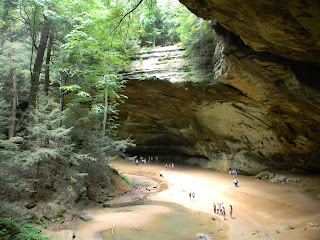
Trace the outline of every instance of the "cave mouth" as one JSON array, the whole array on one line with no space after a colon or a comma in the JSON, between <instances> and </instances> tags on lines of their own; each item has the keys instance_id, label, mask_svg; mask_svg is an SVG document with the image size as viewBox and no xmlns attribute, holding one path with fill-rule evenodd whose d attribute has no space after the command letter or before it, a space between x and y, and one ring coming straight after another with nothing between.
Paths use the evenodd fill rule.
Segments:
<instances>
[{"instance_id":1,"label":"cave mouth","mask_svg":"<svg viewBox=\"0 0 320 240\"><path fill-rule=\"evenodd\" d=\"M136 159L141 160L142 157L142 159L146 159L149 164L149 160L152 156L152 160L151 163L155 163L155 158L157 155L158 159L158 164L168 164L172 163L181 165L186 166L190 166L201 167L205 164L210 161L207 157L200 155L191 155L176 151L159 151L159 149L154 150L156 151L146 149L144 150L143 151L136 147L136 148L127 149L127 155L130 157L136 157Z\"/></svg>"}]
</instances>

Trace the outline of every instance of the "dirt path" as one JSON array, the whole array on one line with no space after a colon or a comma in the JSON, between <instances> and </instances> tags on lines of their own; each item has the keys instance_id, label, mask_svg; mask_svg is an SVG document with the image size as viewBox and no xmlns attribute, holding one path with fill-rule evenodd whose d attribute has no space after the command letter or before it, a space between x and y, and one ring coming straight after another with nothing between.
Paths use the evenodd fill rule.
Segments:
<instances>
[{"instance_id":1,"label":"dirt path","mask_svg":"<svg viewBox=\"0 0 320 240\"><path fill-rule=\"evenodd\" d=\"M150 196L147 198L158 201L165 201L180 204L188 208L199 211L208 213L212 213L212 203L224 202L228 211L230 203L234 207L233 219L224 220L230 226L230 239L234 240L243 239L270 239L289 240L299 239L318 240L320 234L319 227L309 227L308 223L320 224L320 199L316 197L320 192L320 177L293 176L302 180L300 183L290 184L273 184L263 180L257 180L252 177L242 176L238 176L239 182L239 188L234 188L232 176L225 173L215 172L203 169L182 167L176 166L174 171L164 169L162 165L131 166L131 163L117 162L110 164L124 174L137 174L154 177L159 177L159 172L163 175L162 179L166 181L169 187L168 189ZM188 194L190 191L196 194L195 201L190 201Z\"/></svg>"}]
</instances>

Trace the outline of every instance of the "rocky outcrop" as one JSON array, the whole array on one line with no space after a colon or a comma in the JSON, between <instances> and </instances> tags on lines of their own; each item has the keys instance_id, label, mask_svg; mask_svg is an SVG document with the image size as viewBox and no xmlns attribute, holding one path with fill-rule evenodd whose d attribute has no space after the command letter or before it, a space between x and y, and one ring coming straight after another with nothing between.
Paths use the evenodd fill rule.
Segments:
<instances>
[{"instance_id":1,"label":"rocky outcrop","mask_svg":"<svg viewBox=\"0 0 320 240\"><path fill-rule=\"evenodd\" d=\"M128 97L125 104L120 104L119 127L118 136L122 138L130 137L135 140L136 147L128 150L132 154L140 156L159 155L162 161L178 161L214 169L225 170L230 167L239 169L240 173L254 174L269 169L288 169L292 168L317 171L320 167L317 157L319 153L320 113L319 102L320 96L318 92L299 82L290 68L281 64L277 58L266 54L256 55L254 51L244 45L238 46L226 36L221 36L218 40L215 69L215 78L210 81L201 82L202 76L192 82L186 80L170 82L170 77L162 79L150 76L141 79L141 69L132 69L125 77L128 81L125 92ZM185 79L189 79L185 71ZM173 66L167 61L168 66Z\"/></svg>"},{"instance_id":2,"label":"rocky outcrop","mask_svg":"<svg viewBox=\"0 0 320 240\"><path fill-rule=\"evenodd\" d=\"M316 0L293 0L271 1L222 0L180 0L187 8L198 16L208 20L216 19L221 25L229 31L241 37L244 43L257 52L267 52L290 59L306 62L320 63L320 29L319 25L320 19L320 3Z\"/></svg>"},{"instance_id":3,"label":"rocky outcrop","mask_svg":"<svg viewBox=\"0 0 320 240\"><path fill-rule=\"evenodd\" d=\"M58 221L63 219L63 212L61 208L58 204L54 203L48 203L43 210L43 216L47 219L51 221Z\"/></svg>"},{"instance_id":4,"label":"rocky outcrop","mask_svg":"<svg viewBox=\"0 0 320 240\"><path fill-rule=\"evenodd\" d=\"M172 160L220 170L225 170L230 167L239 169L240 173L256 174L265 170L285 169L299 171L316 172L320 171L320 53L319 4L314 1L224 1L207 1L181 0L189 9L199 16L211 21L217 35L217 42L211 76L207 72L201 75L192 71L189 63L173 50L169 52L155 50L163 55L159 59L152 52L146 53L153 57L153 65L161 69L161 74L156 74L150 67L148 71L139 68L149 57L141 53L139 62L125 77L128 81L125 93L129 98L121 107L119 137L131 137L136 141L137 147L129 150L134 154L146 156L151 155L160 155L160 160ZM170 75L164 72L169 69Z\"/></svg>"},{"instance_id":5,"label":"rocky outcrop","mask_svg":"<svg viewBox=\"0 0 320 240\"><path fill-rule=\"evenodd\" d=\"M46 230L42 230L42 233L46 236L50 237L50 239L55 240L73 240L75 237L75 233L71 230L52 231Z\"/></svg>"}]
</instances>

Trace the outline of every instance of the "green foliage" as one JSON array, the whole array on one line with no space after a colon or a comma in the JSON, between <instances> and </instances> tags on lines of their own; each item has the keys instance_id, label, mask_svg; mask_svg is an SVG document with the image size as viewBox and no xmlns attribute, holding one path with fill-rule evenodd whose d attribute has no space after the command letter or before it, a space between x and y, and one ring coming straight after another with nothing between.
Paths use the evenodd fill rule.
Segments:
<instances>
[{"instance_id":1,"label":"green foliage","mask_svg":"<svg viewBox=\"0 0 320 240\"><path fill-rule=\"evenodd\" d=\"M170 45L179 43L179 33L176 29L183 23L178 21L179 15L186 11L184 6L183 6L177 1L161 1L153 0L151 1L146 1L140 14L140 32L141 46L153 47L161 45L162 46Z\"/></svg>"},{"instance_id":2,"label":"green foliage","mask_svg":"<svg viewBox=\"0 0 320 240\"><path fill-rule=\"evenodd\" d=\"M7 216L11 217L9 218L17 221L19 222L41 224L42 222L40 221L38 217L35 213L29 212L25 209L26 208L20 204L22 203L16 202L2 202L0 206L0 215Z\"/></svg>"},{"instance_id":3,"label":"green foliage","mask_svg":"<svg viewBox=\"0 0 320 240\"><path fill-rule=\"evenodd\" d=\"M19 158L22 165L25 168L30 172L34 172L32 179L39 181L42 185L51 184L60 179L61 178L66 179L69 183L73 183L77 178L83 175L75 170L72 166L76 166L86 157L83 155L76 154L70 138L70 128L65 128L62 124L64 116L60 111L59 106L53 102L51 98L43 98L43 100L38 102L38 108L29 113L29 123L26 128L26 138L25 147L27 149L19 154Z\"/></svg>"},{"instance_id":4,"label":"green foliage","mask_svg":"<svg viewBox=\"0 0 320 240\"><path fill-rule=\"evenodd\" d=\"M2 84L0 88L0 192L4 198L20 198L30 196L35 199L43 192L42 198L50 195L49 191L57 199L73 202L80 197L85 197L85 190L89 182L105 187L111 182L107 162L123 155L126 148L135 144L130 140L114 141L113 135L118 125L114 123L117 116L117 107L125 97L122 92L125 85L120 73L124 66L130 63L130 58L137 46L154 46L184 43L189 54L199 65L209 65L215 44L213 32L208 24L197 18L177 1L148 0L143 2L141 6L124 18L126 14L136 6L137 1L76 0L0 0L0 30L1 34L0 45L0 79ZM37 105L26 117L24 104L29 99L30 79L38 49L40 36L46 22L49 27L49 37L53 40L52 55L48 65L43 61L40 79ZM24 140L22 145L13 144L7 140L10 111L12 103L13 76L17 81L17 97L19 101L17 113L18 131L24 133ZM43 81L46 70L50 72L50 97L41 99L44 86ZM6 214L15 215L15 208L10 206L11 211L3 210ZM105 134L101 131L103 124L107 124ZM108 117L104 123L104 114ZM24 217L16 215L18 219Z\"/></svg>"},{"instance_id":5,"label":"green foliage","mask_svg":"<svg viewBox=\"0 0 320 240\"><path fill-rule=\"evenodd\" d=\"M203 67L212 66L213 62L214 51L215 49L216 43L214 30L210 26L210 24L202 19L198 18L194 15L186 12L180 16L180 20L182 23L179 28L180 32L181 32L180 37L182 44L186 46L186 52L187 56L193 58L194 63L198 65L199 67Z\"/></svg>"},{"instance_id":6,"label":"green foliage","mask_svg":"<svg viewBox=\"0 0 320 240\"><path fill-rule=\"evenodd\" d=\"M130 180L125 176L123 174L119 173L119 175L124 181L126 183L129 185L131 185L132 184Z\"/></svg>"},{"instance_id":7,"label":"green foliage","mask_svg":"<svg viewBox=\"0 0 320 240\"><path fill-rule=\"evenodd\" d=\"M90 135L87 142L84 142L83 146L83 150L92 158L105 163L108 163L109 160L113 160L123 153L128 146L133 146L135 145L132 140L129 139L117 141L112 140L109 136L105 136L101 131L95 131L90 134Z\"/></svg>"},{"instance_id":8,"label":"green foliage","mask_svg":"<svg viewBox=\"0 0 320 240\"><path fill-rule=\"evenodd\" d=\"M4 94L3 84L0 84L0 140L6 138L7 129L9 121L9 105L7 101L2 97ZM0 142L0 155L1 153L1 149L3 149L2 145L6 143Z\"/></svg>"},{"instance_id":9,"label":"green foliage","mask_svg":"<svg viewBox=\"0 0 320 240\"><path fill-rule=\"evenodd\" d=\"M50 240L50 238L45 236L41 235L41 230L37 227L35 227L28 225L21 224L9 218L0 217L0 239L3 240Z\"/></svg>"}]
</instances>

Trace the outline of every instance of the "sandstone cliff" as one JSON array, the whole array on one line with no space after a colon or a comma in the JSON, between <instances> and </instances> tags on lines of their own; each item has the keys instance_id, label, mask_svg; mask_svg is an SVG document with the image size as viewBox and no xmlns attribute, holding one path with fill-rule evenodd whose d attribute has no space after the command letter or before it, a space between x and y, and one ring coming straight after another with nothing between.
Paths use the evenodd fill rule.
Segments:
<instances>
[{"instance_id":1,"label":"sandstone cliff","mask_svg":"<svg viewBox=\"0 0 320 240\"><path fill-rule=\"evenodd\" d=\"M127 75L128 83L125 93L129 98L121 107L119 137L126 137L130 135L137 143L136 148L130 150L133 154L144 155L159 155L162 160L172 159L186 163L200 165L204 167L224 170L230 167L239 169L244 173L254 174L265 169L294 169L315 172L320 171L320 67L319 22L319 4L314 1L197 1L181 0L191 11L204 18L210 20L217 33L217 45L215 53L215 63L211 70L214 76L207 73L200 75L191 70L189 63L182 59L180 50L163 51L160 58L153 53L143 53L141 59L152 59L156 70L140 69L137 64ZM163 70L169 70L169 74Z\"/></svg>"}]
</instances>

